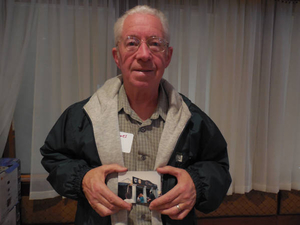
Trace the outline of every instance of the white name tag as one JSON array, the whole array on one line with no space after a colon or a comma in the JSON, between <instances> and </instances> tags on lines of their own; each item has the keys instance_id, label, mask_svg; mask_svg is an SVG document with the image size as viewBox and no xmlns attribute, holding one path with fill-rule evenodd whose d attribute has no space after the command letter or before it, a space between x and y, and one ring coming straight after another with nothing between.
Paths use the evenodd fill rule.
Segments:
<instances>
[{"instance_id":1,"label":"white name tag","mask_svg":"<svg viewBox=\"0 0 300 225\"><path fill-rule=\"evenodd\" d=\"M131 151L132 144L133 140L133 137L134 135L130 133L120 132L121 144L122 148L122 152L126 153L130 153Z\"/></svg>"}]
</instances>

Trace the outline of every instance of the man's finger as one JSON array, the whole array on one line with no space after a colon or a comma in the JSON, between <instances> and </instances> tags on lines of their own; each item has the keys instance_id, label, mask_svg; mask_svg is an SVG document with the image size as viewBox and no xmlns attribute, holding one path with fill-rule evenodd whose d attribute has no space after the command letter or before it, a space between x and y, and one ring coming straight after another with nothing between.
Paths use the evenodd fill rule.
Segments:
<instances>
[{"instance_id":1,"label":"man's finger","mask_svg":"<svg viewBox=\"0 0 300 225\"><path fill-rule=\"evenodd\" d=\"M105 178L108 174L112 173L117 172L126 172L128 169L125 167L121 166L117 164L111 164L107 165L103 165L102 167L98 167L105 171Z\"/></svg>"},{"instance_id":2,"label":"man's finger","mask_svg":"<svg viewBox=\"0 0 300 225\"><path fill-rule=\"evenodd\" d=\"M190 210L185 209L186 206L183 204L178 204L181 206L177 207L177 205L174 205L173 207L163 210L160 211L161 215L162 214L168 215L171 218L176 220L181 219L182 219L187 215Z\"/></svg>"},{"instance_id":3,"label":"man's finger","mask_svg":"<svg viewBox=\"0 0 300 225\"><path fill-rule=\"evenodd\" d=\"M183 219L189 212L193 207L195 203L196 193L195 187L193 181L190 176L186 171L182 169L170 166L167 166L156 169L158 173L165 174L169 174L175 176L177 179L177 184L169 191L165 194L159 198L153 201L149 206L150 210L154 210L158 211L162 214L168 215L171 218L177 220ZM179 207L176 206L179 205Z\"/></svg>"},{"instance_id":4,"label":"man's finger","mask_svg":"<svg viewBox=\"0 0 300 225\"><path fill-rule=\"evenodd\" d=\"M108 208L103 205L99 203L95 205L96 206L92 208L99 214L99 215L103 217L111 215L116 213L121 210L120 208L116 207L113 209Z\"/></svg>"},{"instance_id":5,"label":"man's finger","mask_svg":"<svg viewBox=\"0 0 300 225\"><path fill-rule=\"evenodd\" d=\"M103 188L105 189L101 195L101 197L99 200L99 202L103 204L106 207L112 209L115 207L125 209L129 211L131 210L132 206L130 203L126 202L115 194L109 189L107 188Z\"/></svg>"},{"instance_id":6,"label":"man's finger","mask_svg":"<svg viewBox=\"0 0 300 225\"><path fill-rule=\"evenodd\" d=\"M179 199L180 193L176 191L176 185L175 187L165 194L154 200L150 203L149 208L151 210L161 210L169 208L179 203Z\"/></svg>"},{"instance_id":7,"label":"man's finger","mask_svg":"<svg viewBox=\"0 0 300 225\"><path fill-rule=\"evenodd\" d=\"M127 168L120 166L116 164L110 165L104 165L93 169L88 172L84 177L82 183L82 187L86 197L92 207L101 215L110 215L114 212L123 209L130 211L132 207L132 205L126 202L120 198L108 188L106 184L105 185L106 176L111 173L118 172L123 172L127 171Z\"/></svg>"},{"instance_id":8,"label":"man's finger","mask_svg":"<svg viewBox=\"0 0 300 225\"><path fill-rule=\"evenodd\" d=\"M102 184L103 185L98 186L97 190L101 189L101 191L93 192L91 190L87 189L85 191L86 196L90 203L93 207L94 208L98 203L111 210L113 210L116 208L120 208L125 209L129 211L131 210L131 204L126 202L120 198L109 189L106 185Z\"/></svg>"},{"instance_id":9,"label":"man's finger","mask_svg":"<svg viewBox=\"0 0 300 225\"><path fill-rule=\"evenodd\" d=\"M163 174L168 174L172 175L176 177L180 175L179 174L181 169L176 168L176 167L169 166L165 166L163 167L157 168L157 172Z\"/></svg>"}]
</instances>

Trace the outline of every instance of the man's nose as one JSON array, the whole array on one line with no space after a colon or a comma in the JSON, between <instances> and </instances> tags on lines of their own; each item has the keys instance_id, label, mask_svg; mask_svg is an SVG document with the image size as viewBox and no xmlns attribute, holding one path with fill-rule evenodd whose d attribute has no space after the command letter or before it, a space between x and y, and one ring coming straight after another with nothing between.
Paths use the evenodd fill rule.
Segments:
<instances>
[{"instance_id":1,"label":"man's nose","mask_svg":"<svg viewBox=\"0 0 300 225\"><path fill-rule=\"evenodd\" d=\"M139 47L137 51L137 56L136 54L137 59L140 59L144 61L148 61L152 56L152 53L148 46L145 42L142 42Z\"/></svg>"}]
</instances>

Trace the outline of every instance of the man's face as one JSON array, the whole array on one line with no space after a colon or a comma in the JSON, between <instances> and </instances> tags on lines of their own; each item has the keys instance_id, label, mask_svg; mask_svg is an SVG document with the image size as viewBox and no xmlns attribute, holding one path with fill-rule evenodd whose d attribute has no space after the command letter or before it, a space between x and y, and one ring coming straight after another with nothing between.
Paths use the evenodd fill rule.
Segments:
<instances>
[{"instance_id":1,"label":"man's face","mask_svg":"<svg viewBox=\"0 0 300 225\"><path fill-rule=\"evenodd\" d=\"M156 36L154 37L164 38L162 25L159 19L152 15L142 14L134 14L127 17L124 22L121 40L118 45L118 49L113 47L113 55L116 63L122 72L125 88L142 89L151 88L149 89L157 90L160 81L163 75L165 68L169 65L171 58L173 49L170 47L163 52L157 52L155 53L151 52L146 43L142 42L137 51L133 52L127 51L122 41L129 36L133 36L145 42L150 37Z\"/></svg>"}]
</instances>

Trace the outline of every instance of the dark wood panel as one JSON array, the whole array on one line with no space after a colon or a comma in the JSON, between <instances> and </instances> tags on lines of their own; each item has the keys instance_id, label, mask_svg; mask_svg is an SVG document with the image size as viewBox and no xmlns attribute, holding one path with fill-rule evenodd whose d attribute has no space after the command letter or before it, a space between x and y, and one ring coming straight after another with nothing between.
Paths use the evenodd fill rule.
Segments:
<instances>
[{"instance_id":1,"label":"dark wood panel","mask_svg":"<svg viewBox=\"0 0 300 225\"><path fill-rule=\"evenodd\" d=\"M285 215L283 216L278 216L278 225L300 225L300 215Z\"/></svg>"},{"instance_id":2,"label":"dark wood panel","mask_svg":"<svg viewBox=\"0 0 300 225\"><path fill-rule=\"evenodd\" d=\"M216 218L202 219L198 220L198 225L276 225L276 216L268 216L266 217L241 217L221 218Z\"/></svg>"},{"instance_id":3,"label":"dark wood panel","mask_svg":"<svg viewBox=\"0 0 300 225\"><path fill-rule=\"evenodd\" d=\"M220 218L215 218L199 219L197 224L200 225L300 225L300 215L287 215L289 216L283 215L284 216L280 215L281 216L276 216L256 217L240 217Z\"/></svg>"}]
</instances>

